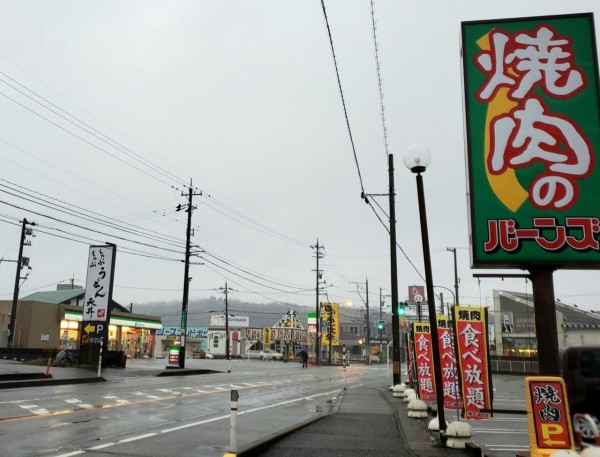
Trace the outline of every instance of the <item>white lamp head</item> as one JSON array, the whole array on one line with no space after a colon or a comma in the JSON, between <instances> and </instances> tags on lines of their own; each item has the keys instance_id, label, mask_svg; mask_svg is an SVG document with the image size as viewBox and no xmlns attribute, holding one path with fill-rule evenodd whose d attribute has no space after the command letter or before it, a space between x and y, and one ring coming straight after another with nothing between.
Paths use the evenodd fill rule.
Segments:
<instances>
[{"instance_id":1,"label":"white lamp head","mask_svg":"<svg viewBox=\"0 0 600 457\"><path fill-rule=\"evenodd\" d=\"M404 163L406 167L414 173L420 173L424 172L429 165L431 160L431 155L429 151L425 146L419 145L411 145L406 151L403 158Z\"/></svg>"}]
</instances>

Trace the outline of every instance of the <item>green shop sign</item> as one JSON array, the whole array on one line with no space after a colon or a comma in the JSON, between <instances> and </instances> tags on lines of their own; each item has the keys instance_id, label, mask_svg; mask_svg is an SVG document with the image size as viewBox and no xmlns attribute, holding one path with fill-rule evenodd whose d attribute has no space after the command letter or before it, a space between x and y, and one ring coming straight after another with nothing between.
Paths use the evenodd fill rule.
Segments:
<instances>
[{"instance_id":1,"label":"green shop sign","mask_svg":"<svg viewBox=\"0 0 600 457\"><path fill-rule=\"evenodd\" d=\"M600 166L595 158L600 146L600 126L597 55L592 14L571 15L469 22L462 22L462 44L472 264L474 268L519 268L542 265L570 268L597 268L600 260Z\"/></svg>"}]
</instances>

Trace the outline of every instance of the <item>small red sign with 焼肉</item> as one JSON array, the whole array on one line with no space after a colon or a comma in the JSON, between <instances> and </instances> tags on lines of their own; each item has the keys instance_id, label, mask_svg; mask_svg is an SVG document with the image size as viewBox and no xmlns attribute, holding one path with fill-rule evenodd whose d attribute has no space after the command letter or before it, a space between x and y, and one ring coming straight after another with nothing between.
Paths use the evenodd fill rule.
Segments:
<instances>
[{"instance_id":1,"label":"small red sign with \u713c\u8089","mask_svg":"<svg viewBox=\"0 0 600 457\"><path fill-rule=\"evenodd\" d=\"M568 406L565 394L564 383L561 378L553 377L527 377L526 381L528 397L528 411L535 430L535 443L529 443L533 446L535 444L538 449L572 449L573 447Z\"/></svg>"}]
</instances>

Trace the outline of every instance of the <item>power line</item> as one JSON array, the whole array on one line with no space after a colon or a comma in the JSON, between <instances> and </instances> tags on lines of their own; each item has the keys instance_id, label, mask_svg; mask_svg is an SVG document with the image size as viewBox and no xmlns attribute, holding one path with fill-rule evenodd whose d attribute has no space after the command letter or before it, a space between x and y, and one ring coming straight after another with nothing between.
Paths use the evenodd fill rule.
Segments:
<instances>
[{"instance_id":1,"label":"power line","mask_svg":"<svg viewBox=\"0 0 600 457\"><path fill-rule=\"evenodd\" d=\"M7 182L21 189L20 192L29 197L35 198L35 200L23 197L22 195L12 193L0 188L0 192L2 192L16 197L65 214L78 216L85 220L109 227L118 229L128 233L140 235L174 246L180 246L182 243L177 238L161 234L155 231L135 226L131 224L125 223L122 226L118 220L61 200L51 197L48 198L70 206L67 207L51 202L40 196L44 194L10 182L0 178L0 181ZM86 215L70 208L70 207L79 209L88 213L108 219L109 222L102 221L96 217ZM19 191L4 184L0 183L0 187L4 187L17 192ZM30 195L22 190L35 193L36 196ZM150 233L135 233L143 230ZM41 201L49 204L38 203Z\"/></svg>"},{"instance_id":2,"label":"power line","mask_svg":"<svg viewBox=\"0 0 600 457\"><path fill-rule=\"evenodd\" d=\"M339 91L340 93L345 118L350 141L357 170L361 189L362 192L364 192L363 182L356 151L353 139L347 110L338 67L330 26L324 2L324 0L321 0L322 9L326 24L335 69Z\"/></svg>"},{"instance_id":3,"label":"power line","mask_svg":"<svg viewBox=\"0 0 600 457\"><path fill-rule=\"evenodd\" d=\"M104 134L75 116L74 116L32 90L22 84L1 71L0 74L4 76L38 97L76 121L85 126L85 128L55 110L50 108L11 84L0 78L0 81L31 100L72 125L82 130L93 137L118 150L122 153L139 163L148 167L154 171L162 175L168 179L173 179L180 182L180 178L159 167L120 143ZM18 102L0 91L7 98L69 133L73 135L72 131L67 130L44 117L35 111ZM117 157L108 154L115 158ZM76 135L76 137L82 139Z\"/></svg>"},{"instance_id":4,"label":"power line","mask_svg":"<svg viewBox=\"0 0 600 457\"><path fill-rule=\"evenodd\" d=\"M33 211L29 209L0 200L0 203L2 203L20 210L27 211L38 216L42 217L75 227L114 238L133 243L162 250L179 254L182 254L182 252L169 249L138 241L134 241L120 236L85 227L78 224L73 223L62 220L39 212Z\"/></svg>"},{"instance_id":5,"label":"power line","mask_svg":"<svg viewBox=\"0 0 600 457\"><path fill-rule=\"evenodd\" d=\"M386 156L390 154L389 153L387 131L386 123L384 99L382 81L381 70L381 66L379 52L379 47L377 37L376 28L376 23L374 9L374 2L375 1L371 0L370 5L371 9L371 13L373 37L375 56L376 69L378 82L379 94L380 99L381 119L382 123L384 144Z\"/></svg>"}]
</instances>

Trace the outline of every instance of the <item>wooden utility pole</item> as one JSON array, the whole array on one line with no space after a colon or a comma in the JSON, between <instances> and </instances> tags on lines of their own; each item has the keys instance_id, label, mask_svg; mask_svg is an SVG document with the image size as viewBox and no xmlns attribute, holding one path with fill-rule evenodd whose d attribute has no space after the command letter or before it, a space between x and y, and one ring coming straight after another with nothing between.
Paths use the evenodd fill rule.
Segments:
<instances>
[{"instance_id":1,"label":"wooden utility pole","mask_svg":"<svg viewBox=\"0 0 600 457\"><path fill-rule=\"evenodd\" d=\"M187 197L188 201L186 210L187 214L186 243L183 292L180 341L179 362L179 368L185 368L186 343L187 325L187 317L189 293L189 283L191 279L189 274L191 243L192 229L191 230L192 213L195 208L192 204L193 195L202 195L202 192L198 193L194 193L192 187L192 181L190 180ZM181 210L183 206L179 205L177 211ZM183 192L181 196L187 196Z\"/></svg>"},{"instance_id":2,"label":"wooden utility pole","mask_svg":"<svg viewBox=\"0 0 600 457\"><path fill-rule=\"evenodd\" d=\"M23 250L25 244L30 244L26 242L26 236L32 233L31 229L27 229L27 225L37 225L33 222L28 222L25 217L22 222L22 226L17 263L13 297L10 319L9 325L8 346L10 348L14 348L14 338L16 330L16 318L18 306L18 299L19 291L21 276L21 271L24 265Z\"/></svg>"}]
</instances>

